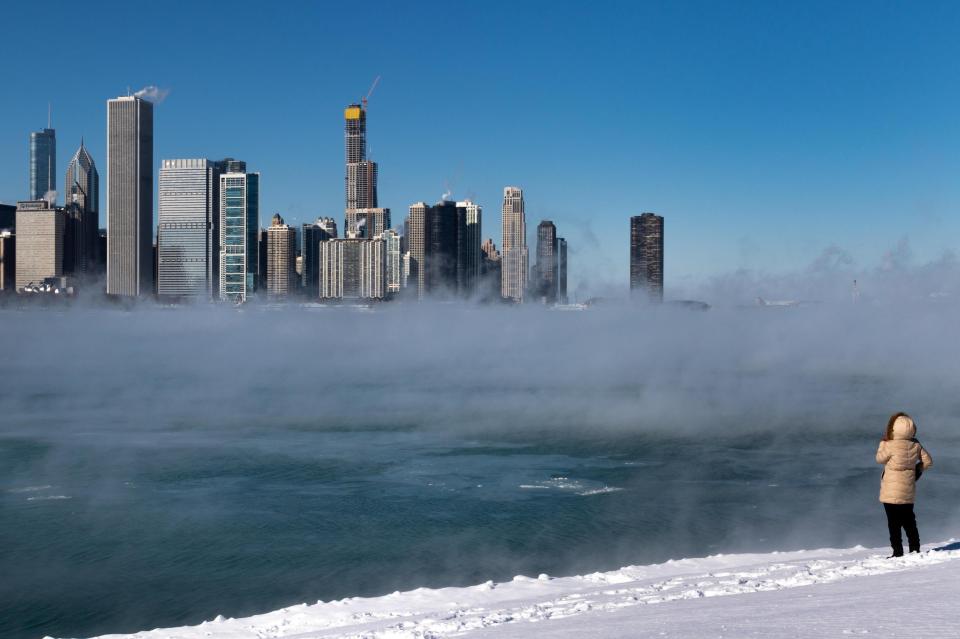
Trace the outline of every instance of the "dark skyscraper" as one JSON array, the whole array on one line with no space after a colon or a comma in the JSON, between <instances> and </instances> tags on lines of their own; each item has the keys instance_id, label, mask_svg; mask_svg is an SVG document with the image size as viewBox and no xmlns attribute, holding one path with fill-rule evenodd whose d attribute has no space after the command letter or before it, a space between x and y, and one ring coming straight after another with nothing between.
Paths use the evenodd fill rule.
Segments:
<instances>
[{"instance_id":1,"label":"dark skyscraper","mask_svg":"<svg viewBox=\"0 0 960 639\"><path fill-rule=\"evenodd\" d=\"M154 290L153 261L153 103L134 96L123 96L108 101L107 160L107 219L108 241L107 270L107 293L113 295L134 296L151 294Z\"/></svg>"},{"instance_id":2,"label":"dark skyscraper","mask_svg":"<svg viewBox=\"0 0 960 639\"><path fill-rule=\"evenodd\" d=\"M425 264L425 285L427 293L436 294L446 294L455 293L457 289L458 227L459 220L456 203L451 201L442 201L429 208L425 227L426 231L425 244L426 255Z\"/></svg>"},{"instance_id":3,"label":"dark skyscraper","mask_svg":"<svg viewBox=\"0 0 960 639\"><path fill-rule=\"evenodd\" d=\"M556 228L551 220L542 220L537 228L537 260L535 272L534 291L536 298L546 304L553 304L557 302L558 288L558 272L559 268L557 238Z\"/></svg>"},{"instance_id":4,"label":"dark skyscraper","mask_svg":"<svg viewBox=\"0 0 960 639\"><path fill-rule=\"evenodd\" d=\"M64 252L64 271L69 274L96 272L98 244L99 221L99 176L94 162L82 142L68 165L64 187L65 195L66 227L66 236Z\"/></svg>"},{"instance_id":5,"label":"dark skyscraper","mask_svg":"<svg viewBox=\"0 0 960 639\"><path fill-rule=\"evenodd\" d=\"M558 246L558 300L560 304L568 304L567 281L567 241L563 238L558 238L557 242Z\"/></svg>"},{"instance_id":6,"label":"dark skyscraper","mask_svg":"<svg viewBox=\"0 0 960 639\"><path fill-rule=\"evenodd\" d=\"M658 302L663 300L663 287L664 257L663 252L664 218L648 212L631 218L630 255L630 287L632 295L643 294L649 300Z\"/></svg>"},{"instance_id":7,"label":"dark skyscraper","mask_svg":"<svg viewBox=\"0 0 960 639\"><path fill-rule=\"evenodd\" d=\"M48 192L56 192L56 139L55 130L51 128L46 128L30 134L30 200L42 200Z\"/></svg>"},{"instance_id":8,"label":"dark skyscraper","mask_svg":"<svg viewBox=\"0 0 960 639\"><path fill-rule=\"evenodd\" d=\"M409 284L419 300L430 295L453 296L469 296L474 293L479 281L480 257L480 207L468 201L458 202L444 200L432 206L419 202L410 207L405 244L410 254Z\"/></svg>"},{"instance_id":9,"label":"dark skyscraper","mask_svg":"<svg viewBox=\"0 0 960 639\"><path fill-rule=\"evenodd\" d=\"M8 229L13 230L15 229L16 206L4 204L0 204L0 230Z\"/></svg>"},{"instance_id":10,"label":"dark skyscraper","mask_svg":"<svg viewBox=\"0 0 960 639\"><path fill-rule=\"evenodd\" d=\"M469 200L457 202L458 224L458 269L457 273L458 291L461 296L468 297L474 295L479 285L481 259L482 208Z\"/></svg>"}]
</instances>

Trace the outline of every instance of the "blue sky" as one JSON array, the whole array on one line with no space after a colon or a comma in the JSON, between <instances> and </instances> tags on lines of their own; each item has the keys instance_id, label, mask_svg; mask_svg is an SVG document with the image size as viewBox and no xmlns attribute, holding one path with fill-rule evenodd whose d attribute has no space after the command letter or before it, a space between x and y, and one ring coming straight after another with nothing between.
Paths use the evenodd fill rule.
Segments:
<instances>
[{"instance_id":1,"label":"blue sky","mask_svg":"<svg viewBox=\"0 0 960 639\"><path fill-rule=\"evenodd\" d=\"M412 201L435 201L449 188L457 198L472 197L484 207L484 234L500 242L500 202L505 184L525 188L530 237L539 219L552 218L571 245L571 288L627 285L628 217L651 210L666 217L666 281L668 288L743 268L775 273L802 269L830 245L841 246L863 267L878 263L883 252L906 236L918 263L960 248L960 155L960 38L960 4L930 2L734 2L578 3L540 2L27 3L18 1L5 5L0 107L0 201L12 202L28 195L28 132L45 126L47 103L52 102L58 138L58 183L82 135L104 174L105 100L152 83L171 91L156 111L155 158L237 156L262 174L262 219L276 212L297 224L320 215L343 216L343 106L365 94L375 76L383 77L370 102L369 137L372 156L380 163L380 198L399 224Z\"/></svg>"}]
</instances>

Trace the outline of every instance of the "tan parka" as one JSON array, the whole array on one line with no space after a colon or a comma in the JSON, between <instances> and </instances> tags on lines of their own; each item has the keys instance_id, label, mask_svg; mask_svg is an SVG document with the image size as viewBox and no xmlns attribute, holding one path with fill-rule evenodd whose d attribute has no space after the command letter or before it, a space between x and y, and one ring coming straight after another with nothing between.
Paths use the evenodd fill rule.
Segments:
<instances>
[{"instance_id":1,"label":"tan parka","mask_svg":"<svg viewBox=\"0 0 960 639\"><path fill-rule=\"evenodd\" d=\"M905 416L896 418L888 435L888 439L881 441L876 456L877 463L884 464L885 468L881 480L879 501L890 504L914 504L916 483L915 470L918 461L922 462L922 469L925 471L933 465L932 459L927 451L915 440L916 428L912 420Z\"/></svg>"}]
</instances>

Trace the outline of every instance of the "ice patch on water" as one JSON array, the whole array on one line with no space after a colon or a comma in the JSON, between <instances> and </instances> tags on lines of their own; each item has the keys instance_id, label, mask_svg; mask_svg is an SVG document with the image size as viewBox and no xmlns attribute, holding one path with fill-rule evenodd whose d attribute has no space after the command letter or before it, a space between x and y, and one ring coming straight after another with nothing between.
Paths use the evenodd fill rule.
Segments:
<instances>
[{"instance_id":1,"label":"ice patch on water","mask_svg":"<svg viewBox=\"0 0 960 639\"><path fill-rule=\"evenodd\" d=\"M7 489L6 492L15 494L19 493L23 493L34 492L51 489L53 487L49 485L44 485L42 486L31 486L16 488Z\"/></svg>"},{"instance_id":2,"label":"ice patch on water","mask_svg":"<svg viewBox=\"0 0 960 639\"><path fill-rule=\"evenodd\" d=\"M581 496L587 496L603 494L611 493L616 492L623 490L623 488L617 487L605 486L601 488L591 489L576 493Z\"/></svg>"},{"instance_id":3,"label":"ice patch on water","mask_svg":"<svg viewBox=\"0 0 960 639\"><path fill-rule=\"evenodd\" d=\"M624 489L618 487L614 487L601 484L593 481L573 479L565 476L554 476L549 479L532 484L523 484L519 485L519 489L532 490L554 490L573 493L579 496L589 496L617 492Z\"/></svg>"}]
</instances>

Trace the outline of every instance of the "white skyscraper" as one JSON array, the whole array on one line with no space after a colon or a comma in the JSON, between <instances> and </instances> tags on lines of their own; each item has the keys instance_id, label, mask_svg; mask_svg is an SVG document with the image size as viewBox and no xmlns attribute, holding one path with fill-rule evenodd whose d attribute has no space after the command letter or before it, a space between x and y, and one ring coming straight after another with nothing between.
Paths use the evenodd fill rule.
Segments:
<instances>
[{"instance_id":1,"label":"white skyscraper","mask_svg":"<svg viewBox=\"0 0 960 639\"><path fill-rule=\"evenodd\" d=\"M386 276L384 247L385 243L383 239L340 238L319 242L319 297L323 299L375 299L384 298L386 291Z\"/></svg>"},{"instance_id":2,"label":"white skyscraper","mask_svg":"<svg viewBox=\"0 0 960 639\"><path fill-rule=\"evenodd\" d=\"M294 292L296 285L295 259L296 255L296 229L284 223L283 218L278 214L274 214L271 225L267 230L268 242L267 269L267 294L272 297L285 297Z\"/></svg>"},{"instance_id":3,"label":"white skyscraper","mask_svg":"<svg viewBox=\"0 0 960 639\"><path fill-rule=\"evenodd\" d=\"M65 216L64 209L55 207L47 200L18 202L16 213L16 254L15 287L18 291L29 284L40 285L47 278L59 277L63 275L62 267L64 250Z\"/></svg>"},{"instance_id":4,"label":"white skyscraper","mask_svg":"<svg viewBox=\"0 0 960 639\"><path fill-rule=\"evenodd\" d=\"M402 261L400 248L401 242L400 235L392 229L388 229L381 234L384 243L386 278L386 291L389 293L399 293L401 287L402 271Z\"/></svg>"},{"instance_id":5,"label":"white skyscraper","mask_svg":"<svg viewBox=\"0 0 960 639\"><path fill-rule=\"evenodd\" d=\"M107 167L107 294L133 296L152 294L153 290L153 103L134 96L126 96L108 100Z\"/></svg>"},{"instance_id":6,"label":"white skyscraper","mask_svg":"<svg viewBox=\"0 0 960 639\"><path fill-rule=\"evenodd\" d=\"M216 237L214 232L218 219L220 164L204 159L163 160L159 174L158 280L158 294L166 297L211 299L215 288Z\"/></svg>"},{"instance_id":7,"label":"white skyscraper","mask_svg":"<svg viewBox=\"0 0 960 639\"><path fill-rule=\"evenodd\" d=\"M526 243L526 231L524 201L522 189L515 187L505 187L502 209L502 272L501 293L502 297L518 302L522 302L527 288L528 274L528 251Z\"/></svg>"}]
</instances>

